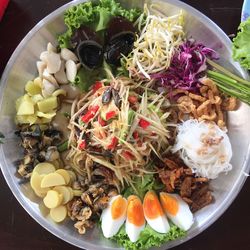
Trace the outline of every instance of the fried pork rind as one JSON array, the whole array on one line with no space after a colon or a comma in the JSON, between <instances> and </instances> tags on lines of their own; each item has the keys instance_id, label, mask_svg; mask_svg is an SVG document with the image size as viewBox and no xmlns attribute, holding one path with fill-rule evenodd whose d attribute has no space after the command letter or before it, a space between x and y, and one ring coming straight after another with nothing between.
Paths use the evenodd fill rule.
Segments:
<instances>
[{"instance_id":1,"label":"fried pork rind","mask_svg":"<svg viewBox=\"0 0 250 250\"><path fill-rule=\"evenodd\" d=\"M224 111L232 111L237 109L237 102L236 98L232 97L226 97L222 95L219 91L217 87L211 79L207 78L203 78L201 81L202 85L200 89L200 94L196 94L181 90L181 91L176 90L171 93L172 96L184 94L178 98L177 101L179 111L178 114L178 120L184 120L185 118L184 114L188 115L188 118L194 118L200 121L205 120L209 121L213 121L221 128L225 127L225 116Z\"/></svg>"}]
</instances>

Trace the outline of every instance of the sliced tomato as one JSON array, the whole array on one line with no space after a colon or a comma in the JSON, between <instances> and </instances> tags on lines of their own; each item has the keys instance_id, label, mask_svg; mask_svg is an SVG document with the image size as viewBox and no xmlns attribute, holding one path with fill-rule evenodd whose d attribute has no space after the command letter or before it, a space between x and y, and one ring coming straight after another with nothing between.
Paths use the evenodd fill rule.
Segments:
<instances>
[{"instance_id":1,"label":"sliced tomato","mask_svg":"<svg viewBox=\"0 0 250 250\"><path fill-rule=\"evenodd\" d=\"M92 88L92 89L94 93L98 90L103 87L103 83L99 81L96 81Z\"/></svg>"},{"instance_id":2,"label":"sliced tomato","mask_svg":"<svg viewBox=\"0 0 250 250\"><path fill-rule=\"evenodd\" d=\"M133 137L134 139L138 139L139 138L139 134L138 131L134 131L133 133Z\"/></svg>"},{"instance_id":3,"label":"sliced tomato","mask_svg":"<svg viewBox=\"0 0 250 250\"><path fill-rule=\"evenodd\" d=\"M82 140L82 141L79 145L79 149L81 150L86 149L86 140Z\"/></svg>"},{"instance_id":4,"label":"sliced tomato","mask_svg":"<svg viewBox=\"0 0 250 250\"><path fill-rule=\"evenodd\" d=\"M107 149L112 150L114 150L118 143L118 139L115 137L113 137L111 141L110 145L108 145Z\"/></svg>"},{"instance_id":5,"label":"sliced tomato","mask_svg":"<svg viewBox=\"0 0 250 250\"><path fill-rule=\"evenodd\" d=\"M81 119L82 122L87 123L93 118L99 109L99 106L94 106L90 108L85 115L82 116Z\"/></svg>"},{"instance_id":6,"label":"sliced tomato","mask_svg":"<svg viewBox=\"0 0 250 250\"><path fill-rule=\"evenodd\" d=\"M145 119L141 118L139 121L139 126L144 129L146 129L149 125L150 127L150 122L146 121Z\"/></svg>"},{"instance_id":7,"label":"sliced tomato","mask_svg":"<svg viewBox=\"0 0 250 250\"><path fill-rule=\"evenodd\" d=\"M116 115L116 111L110 111L106 113L106 121L107 121L115 117Z\"/></svg>"},{"instance_id":8,"label":"sliced tomato","mask_svg":"<svg viewBox=\"0 0 250 250\"><path fill-rule=\"evenodd\" d=\"M106 126L106 121L102 119L100 115L98 117L98 122L102 127L105 126Z\"/></svg>"},{"instance_id":9,"label":"sliced tomato","mask_svg":"<svg viewBox=\"0 0 250 250\"><path fill-rule=\"evenodd\" d=\"M133 160L134 159L134 155L129 151L123 151L122 153L123 157L127 160Z\"/></svg>"}]
</instances>

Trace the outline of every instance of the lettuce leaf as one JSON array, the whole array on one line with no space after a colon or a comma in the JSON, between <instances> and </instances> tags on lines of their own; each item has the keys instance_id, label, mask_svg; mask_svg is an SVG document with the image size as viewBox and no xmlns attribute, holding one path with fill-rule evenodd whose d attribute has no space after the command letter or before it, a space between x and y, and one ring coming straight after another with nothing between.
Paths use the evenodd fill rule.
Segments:
<instances>
[{"instance_id":1,"label":"lettuce leaf","mask_svg":"<svg viewBox=\"0 0 250 250\"><path fill-rule=\"evenodd\" d=\"M101 0L97 1L91 1L79 4L70 8L65 12L64 17L64 21L67 27L67 31L58 37L59 46L62 48L71 48L70 39L73 34L74 30L78 28L82 25L86 25L93 28L96 32L100 32L106 28L109 21L112 16L122 16L133 22L138 18L142 11L138 9L133 9L127 10L123 8L120 4L114 0Z\"/></svg>"},{"instance_id":2,"label":"lettuce leaf","mask_svg":"<svg viewBox=\"0 0 250 250\"><path fill-rule=\"evenodd\" d=\"M117 242L117 244L123 247L127 250L145 250L150 248L151 247L158 247L165 243L176 239L182 237L186 235L184 231L180 229L176 226L171 224L170 231L166 234L157 233L157 232L152 229L149 225L146 225L145 229L141 232L140 236L137 242L134 243L130 241L127 235L125 230L125 226L123 225L117 234L111 238L113 240Z\"/></svg>"},{"instance_id":3,"label":"lettuce leaf","mask_svg":"<svg viewBox=\"0 0 250 250\"><path fill-rule=\"evenodd\" d=\"M127 198L129 195L136 194L143 200L144 197L146 192L150 190L159 191L164 189L164 186L160 180L156 179L154 175L155 174L146 174L142 177L137 177L133 179L134 188L130 187L132 186L126 187L123 191L123 195Z\"/></svg>"},{"instance_id":4,"label":"lettuce leaf","mask_svg":"<svg viewBox=\"0 0 250 250\"><path fill-rule=\"evenodd\" d=\"M241 64L241 66L249 70L250 70L250 16L246 21L242 22L239 27L239 30L236 37L233 39L232 54L233 59Z\"/></svg>"}]
</instances>

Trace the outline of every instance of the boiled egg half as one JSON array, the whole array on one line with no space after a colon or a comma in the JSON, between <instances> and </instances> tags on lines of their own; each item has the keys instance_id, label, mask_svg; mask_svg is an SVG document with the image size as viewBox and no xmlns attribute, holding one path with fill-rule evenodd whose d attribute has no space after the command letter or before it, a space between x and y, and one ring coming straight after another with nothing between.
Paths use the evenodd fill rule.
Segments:
<instances>
[{"instance_id":1,"label":"boiled egg half","mask_svg":"<svg viewBox=\"0 0 250 250\"><path fill-rule=\"evenodd\" d=\"M193 215L190 210L188 205L179 195L175 194L171 194L163 192L161 192L160 195L160 200L165 213L170 220L177 226L181 229L187 231L192 225L194 221L193 216Z\"/></svg>"},{"instance_id":2,"label":"boiled egg half","mask_svg":"<svg viewBox=\"0 0 250 250\"><path fill-rule=\"evenodd\" d=\"M109 202L109 204L107 208L103 210L101 218L101 226L103 233L103 235L107 238L109 238L115 235L123 224L126 218L127 206L127 200L120 195L119 195L112 197Z\"/></svg>"},{"instance_id":3,"label":"boiled egg half","mask_svg":"<svg viewBox=\"0 0 250 250\"><path fill-rule=\"evenodd\" d=\"M144 229L145 225L145 221L142 203L140 199L136 196L134 195L132 195L128 197L127 216L126 222L125 226L126 232L131 242L135 242L137 241L142 230Z\"/></svg>"},{"instance_id":4,"label":"boiled egg half","mask_svg":"<svg viewBox=\"0 0 250 250\"><path fill-rule=\"evenodd\" d=\"M154 230L160 233L167 233L170 229L170 227L167 219L164 213L159 200L155 192L153 191L148 191L145 196L144 198L143 205L144 214L147 222Z\"/></svg>"}]
</instances>

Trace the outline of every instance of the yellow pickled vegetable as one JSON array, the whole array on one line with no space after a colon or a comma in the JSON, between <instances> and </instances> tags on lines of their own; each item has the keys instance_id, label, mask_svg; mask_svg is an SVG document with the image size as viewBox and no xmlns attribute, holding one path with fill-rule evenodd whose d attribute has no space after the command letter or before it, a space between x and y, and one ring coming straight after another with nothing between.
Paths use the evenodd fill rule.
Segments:
<instances>
[{"instance_id":1,"label":"yellow pickled vegetable","mask_svg":"<svg viewBox=\"0 0 250 250\"><path fill-rule=\"evenodd\" d=\"M40 101L44 99L42 95L40 94L36 94L38 95L35 95L31 97L34 103L38 103L36 102Z\"/></svg>"},{"instance_id":2,"label":"yellow pickled vegetable","mask_svg":"<svg viewBox=\"0 0 250 250\"><path fill-rule=\"evenodd\" d=\"M67 92L63 89L58 89L52 93L52 96L56 96L56 97L60 95L66 96Z\"/></svg>"},{"instance_id":3,"label":"yellow pickled vegetable","mask_svg":"<svg viewBox=\"0 0 250 250\"><path fill-rule=\"evenodd\" d=\"M57 186L64 185L66 184L65 180L60 174L56 173L51 173L47 175L42 179L41 186L43 188Z\"/></svg>"},{"instance_id":4,"label":"yellow pickled vegetable","mask_svg":"<svg viewBox=\"0 0 250 250\"><path fill-rule=\"evenodd\" d=\"M63 199L63 196L54 190L49 190L43 200L44 203L46 207L51 208L49 209L58 207L61 203Z\"/></svg>"},{"instance_id":5,"label":"yellow pickled vegetable","mask_svg":"<svg viewBox=\"0 0 250 250\"><path fill-rule=\"evenodd\" d=\"M76 175L73 171L69 170L66 170L70 176L70 180L72 184L74 181L76 181Z\"/></svg>"},{"instance_id":6,"label":"yellow pickled vegetable","mask_svg":"<svg viewBox=\"0 0 250 250\"><path fill-rule=\"evenodd\" d=\"M59 169L55 171L57 172L56 173L60 174L64 179L66 183L67 186L70 182L70 176L68 172L64 169Z\"/></svg>"},{"instance_id":7,"label":"yellow pickled vegetable","mask_svg":"<svg viewBox=\"0 0 250 250\"><path fill-rule=\"evenodd\" d=\"M64 206L60 206L55 208L54 208L50 210L50 215L53 221L57 222L58 223L63 221L67 216L67 208Z\"/></svg>"},{"instance_id":8,"label":"yellow pickled vegetable","mask_svg":"<svg viewBox=\"0 0 250 250\"><path fill-rule=\"evenodd\" d=\"M56 114L56 112L46 113L40 112L42 111L37 111L36 114L39 118L40 117L48 119L52 119Z\"/></svg>"},{"instance_id":9,"label":"yellow pickled vegetable","mask_svg":"<svg viewBox=\"0 0 250 250\"><path fill-rule=\"evenodd\" d=\"M30 97L26 95L20 100L20 101L17 106L18 106L17 115L31 115L35 113L34 104L34 103Z\"/></svg>"},{"instance_id":10,"label":"yellow pickled vegetable","mask_svg":"<svg viewBox=\"0 0 250 250\"><path fill-rule=\"evenodd\" d=\"M16 123L23 124L29 124L31 125L36 123L38 119L36 115L17 115L16 118Z\"/></svg>"},{"instance_id":11,"label":"yellow pickled vegetable","mask_svg":"<svg viewBox=\"0 0 250 250\"><path fill-rule=\"evenodd\" d=\"M29 81L28 81L25 87L25 89L29 95L33 96L41 93L41 87L37 84L35 83L37 82Z\"/></svg>"},{"instance_id":12,"label":"yellow pickled vegetable","mask_svg":"<svg viewBox=\"0 0 250 250\"><path fill-rule=\"evenodd\" d=\"M49 188L42 188L41 185L42 180L44 177L44 175L40 175L36 172L33 172L31 176L30 183L32 188L35 192L37 196L41 197L45 197L47 193L49 190Z\"/></svg>"},{"instance_id":13,"label":"yellow pickled vegetable","mask_svg":"<svg viewBox=\"0 0 250 250\"><path fill-rule=\"evenodd\" d=\"M41 90L42 88L42 79L40 77L36 77L38 78L35 78L33 82L34 82L34 84L40 87Z\"/></svg>"},{"instance_id":14,"label":"yellow pickled vegetable","mask_svg":"<svg viewBox=\"0 0 250 250\"><path fill-rule=\"evenodd\" d=\"M56 191L63 196L62 204L65 204L69 202L74 196L73 196L71 191L70 191L69 187L63 186L59 186L55 187L52 189Z\"/></svg>"},{"instance_id":15,"label":"yellow pickled vegetable","mask_svg":"<svg viewBox=\"0 0 250 250\"><path fill-rule=\"evenodd\" d=\"M52 96L50 97L49 97L45 99L38 102L37 103L39 111L46 113L51 111L55 109L55 107L56 109L58 104L57 101L57 97L53 96Z\"/></svg>"},{"instance_id":16,"label":"yellow pickled vegetable","mask_svg":"<svg viewBox=\"0 0 250 250\"><path fill-rule=\"evenodd\" d=\"M56 171L55 167L50 163L44 162L42 163L40 163L36 165L33 171L33 175L35 172L38 173L40 175L46 175L54 172Z\"/></svg>"}]
</instances>

